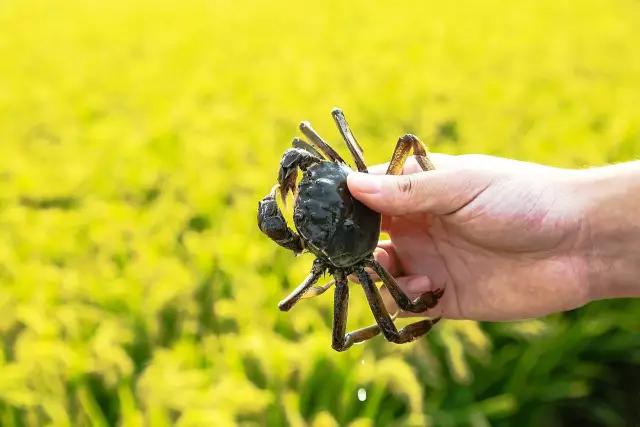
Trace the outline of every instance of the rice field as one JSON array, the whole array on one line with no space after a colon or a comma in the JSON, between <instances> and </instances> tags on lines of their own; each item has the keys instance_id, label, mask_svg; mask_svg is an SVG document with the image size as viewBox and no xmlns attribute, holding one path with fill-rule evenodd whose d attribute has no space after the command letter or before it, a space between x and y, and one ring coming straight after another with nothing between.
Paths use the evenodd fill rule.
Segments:
<instances>
[{"instance_id":1,"label":"rice field","mask_svg":"<svg viewBox=\"0 0 640 427\"><path fill-rule=\"evenodd\" d=\"M256 227L256 203L275 183L279 158L297 132L297 123L307 119L344 154L329 113L333 105L343 108L370 164L387 161L399 134L415 132L436 152L491 154L567 167L588 167L640 157L640 3L632 0L539 1L383 2L203 1L4 0L0 6L0 426L447 426L630 426L640 424L640 302L605 301L549 318L499 324L444 320L426 339L396 347L379 338L339 354L330 348L332 298L328 295L300 303L290 314L277 311L277 302L305 277L313 259L309 254L296 258L264 237ZM359 291L353 289L349 328L370 324L373 319Z\"/></svg>"}]
</instances>

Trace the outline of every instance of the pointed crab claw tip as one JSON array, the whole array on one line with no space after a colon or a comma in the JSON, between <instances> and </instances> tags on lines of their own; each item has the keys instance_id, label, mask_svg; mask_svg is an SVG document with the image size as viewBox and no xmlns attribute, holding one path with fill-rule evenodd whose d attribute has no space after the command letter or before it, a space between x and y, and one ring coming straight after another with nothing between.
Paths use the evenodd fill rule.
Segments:
<instances>
[{"instance_id":1,"label":"pointed crab claw tip","mask_svg":"<svg viewBox=\"0 0 640 427\"><path fill-rule=\"evenodd\" d=\"M399 138L404 142L409 141L411 142L414 141L418 139L414 134L408 133Z\"/></svg>"},{"instance_id":2,"label":"pointed crab claw tip","mask_svg":"<svg viewBox=\"0 0 640 427\"><path fill-rule=\"evenodd\" d=\"M284 301L282 301L278 303L278 309L281 311L285 312L289 310L290 308L290 306Z\"/></svg>"},{"instance_id":3,"label":"pointed crab claw tip","mask_svg":"<svg viewBox=\"0 0 640 427\"><path fill-rule=\"evenodd\" d=\"M435 318L431 320L432 325L434 325L438 323L442 318L441 316L436 318Z\"/></svg>"}]
</instances>

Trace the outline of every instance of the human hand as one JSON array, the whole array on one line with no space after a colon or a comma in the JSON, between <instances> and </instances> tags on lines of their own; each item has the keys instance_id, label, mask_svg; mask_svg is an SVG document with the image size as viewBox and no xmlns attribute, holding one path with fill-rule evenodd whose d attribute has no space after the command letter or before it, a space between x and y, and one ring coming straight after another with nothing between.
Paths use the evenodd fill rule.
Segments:
<instances>
[{"instance_id":1,"label":"human hand","mask_svg":"<svg viewBox=\"0 0 640 427\"><path fill-rule=\"evenodd\" d=\"M414 298L430 290L445 288L445 293L434 312L448 318L487 320L510 320L534 317L578 307L593 299L592 281L594 274L590 263L593 252L589 223L585 217L588 207L586 200L577 190L576 171L481 155L452 156L431 154L437 170L422 172L415 161L409 160L402 176L386 176L382 167L372 169L373 174L351 173L348 178L349 188L353 195L371 208L383 214L382 229L390 235L390 241L380 241L375 258L386 267L409 296Z\"/></svg>"}]
</instances>

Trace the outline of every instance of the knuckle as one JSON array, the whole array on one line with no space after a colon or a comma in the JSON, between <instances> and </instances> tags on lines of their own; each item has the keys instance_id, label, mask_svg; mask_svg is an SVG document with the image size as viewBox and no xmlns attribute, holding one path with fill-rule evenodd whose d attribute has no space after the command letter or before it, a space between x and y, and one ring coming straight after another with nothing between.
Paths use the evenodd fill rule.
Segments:
<instances>
[{"instance_id":1,"label":"knuckle","mask_svg":"<svg viewBox=\"0 0 640 427\"><path fill-rule=\"evenodd\" d=\"M400 176L397 182L397 190L402 194L407 196L411 196L415 190L415 179L410 175Z\"/></svg>"}]
</instances>

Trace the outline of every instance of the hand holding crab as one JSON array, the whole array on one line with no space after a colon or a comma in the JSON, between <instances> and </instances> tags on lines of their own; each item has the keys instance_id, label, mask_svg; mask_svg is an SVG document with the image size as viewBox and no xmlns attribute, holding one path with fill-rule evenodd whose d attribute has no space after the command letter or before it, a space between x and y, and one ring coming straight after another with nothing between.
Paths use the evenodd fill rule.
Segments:
<instances>
[{"instance_id":1,"label":"hand holding crab","mask_svg":"<svg viewBox=\"0 0 640 427\"><path fill-rule=\"evenodd\" d=\"M297 253L307 250L316 255L311 274L288 296L278 304L281 310L288 311L302 298L321 294L335 283L332 347L338 351L344 351L354 344L371 338L382 332L387 340L396 343L409 342L428 332L438 319L427 319L416 322L398 330L393 321L394 317L387 312L377 287L364 267L371 268L383 282L399 308L412 313L421 313L435 306L445 290L441 289L425 292L413 301L406 295L386 269L373 258L373 252L378 243L381 216L351 196L347 186L347 176L351 171L344 160L312 128L308 122L300 124L300 131L308 138L308 142L297 138L293 140L292 147L285 152L280 163L278 183L267 196L260 201L258 209L258 225L265 234L280 245ZM349 290L347 277L352 274L359 279L376 320L375 324L346 334L346 322ZM415 136L408 134L399 138L386 174L400 174L409 155L413 153L418 164L424 171L434 169L423 143ZM341 111L334 108L332 115L360 173L367 171L361 148L353 136ZM289 192L296 194L293 219L297 232L290 228L278 206L278 192L283 201ZM324 286L314 286L327 270L336 280ZM298 170L304 173L296 189Z\"/></svg>"}]
</instances>

